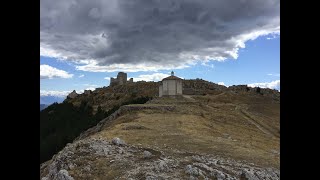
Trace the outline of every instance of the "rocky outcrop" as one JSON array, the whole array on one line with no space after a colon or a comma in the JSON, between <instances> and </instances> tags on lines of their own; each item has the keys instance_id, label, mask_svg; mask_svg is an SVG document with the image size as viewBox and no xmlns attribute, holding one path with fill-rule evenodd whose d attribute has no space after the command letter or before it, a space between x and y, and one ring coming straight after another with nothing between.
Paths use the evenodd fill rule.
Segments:
<instances>
[{"instance_id":1,"label":"rocky outcrop","mask_svg":"<svg viewBox=\"0 0 320 180\"><path fill-rule=\"evenodd\" d=\"M67 97L67 99L73 99L77 97L78 95L74 89Z\"/></svg>"},{"instance_id":2,"label":"rocky outcrop","mask_svg":"<svg viewBox=\"0 0 320 180\"><path fill-rule=\"evenodd\" d=\"M81 179L113 179L116 177L119 179L216 179L221 180L226 179L230 180L241 179L248 179L252 180L259 179L269 179L271 180L280 178L280 170L272 168L262 168L245 162L241 162L210 155L198 155L185 152L176 151L176 154L168 156L164 152L153 150L153 151L159 153L152 158L145 158L147 152L142 148L126 144L120 146L112 141L108 141L101 138L88 138L69 144L48 162L42 165L40 169L40 179L45 180L49 180L62 179L66 180Z\"/></svg>"}]
</instances>

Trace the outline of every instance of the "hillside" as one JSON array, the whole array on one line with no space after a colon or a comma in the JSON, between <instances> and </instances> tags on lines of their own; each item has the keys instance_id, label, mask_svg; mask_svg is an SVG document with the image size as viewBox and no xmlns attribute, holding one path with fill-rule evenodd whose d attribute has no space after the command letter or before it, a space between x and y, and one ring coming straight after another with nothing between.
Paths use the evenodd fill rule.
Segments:
<instances>
[{"instance_id":1,"label":"hillside","mask_svg":"<svg viewBox=\"0 0 320 180\"><path fill-rule=\"evenodd\" d=\"M45 104L40 104L40 111L46 108L47 107L49 106Z\"/></svg>"},{"instance_id":2,"label":"hillside","mask_svg":"<svg viewBox=\"0 0 320 180\"><path fill-rule=\"evenodd\" d=\"M97 109L99 105L106 111L125 102L128 97L153 96L153 99L144 104L136 105L132 104L122 106L112 114L98 123L98 125L82 133L74 142L69 144L49 161L40 165L40 178L59 179L183 179L279 179L280 171L280 93L275 90L234 86L228 88L200 80L190 80L184 82L184 88L197 88L197 95L185 95L180 98L157 98L157 83L150 83L144 82L122 86L102 88L95 91L89 95L80 95L74 99L65 100L76 106L85 101Z\"/></svg>"},{"instance_id":3,"label":"hillside","mask_svg":"<svg viewBox=\"0 0 320 180\"><path fill-rule=\"evenodd\" d=\"M154 97L158 95L158 89L159 83L155 82L137 82L123 85L119 85L110 87L110 86L102 88L98 88L90 94L79 94L76 98L72 99L67 99L63 102L71 103L76 106L80 106L81 102L86 102L93 107L93 114L98 110L99 105L103 111L108 111L115 107L120 105L129 100L139 97Z\"/></svg>"}]
</instances>

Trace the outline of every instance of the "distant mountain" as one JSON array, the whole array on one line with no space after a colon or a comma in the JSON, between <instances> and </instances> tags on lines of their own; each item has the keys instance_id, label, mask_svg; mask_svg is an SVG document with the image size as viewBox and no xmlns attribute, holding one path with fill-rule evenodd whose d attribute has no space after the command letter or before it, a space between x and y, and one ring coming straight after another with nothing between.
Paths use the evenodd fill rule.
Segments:
<instances>
[{"instance_id":1,"label":"distant mountain","mask_svg":"<svg viewBox=\"0 0 320 180\"><path fill-rule=\"evenodd\" d=\"M55 102L61 103L62 102L65 100L65 97L51 96L40 96L40 104L44 104L49 105Z\"/></svg>"},{"instance_id":2,"label":"distant mountain","mask_svg":"<svg viewBox=\"0 0 320 180\"><path fill-rule=\"evenodd\" d=\"M40 104L40 111L46 108L47 107L49 106L45 104Z\"/></svg>"}]
</instances>

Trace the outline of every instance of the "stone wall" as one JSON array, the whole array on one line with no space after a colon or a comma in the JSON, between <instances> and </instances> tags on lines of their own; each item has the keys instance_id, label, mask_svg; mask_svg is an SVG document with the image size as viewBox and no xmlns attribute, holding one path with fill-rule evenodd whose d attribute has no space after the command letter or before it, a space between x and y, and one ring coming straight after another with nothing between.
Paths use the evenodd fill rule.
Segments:
<instances>
[{"instance_id":1,"label":"stone wall","mask_svg":"<svg viewBox=\"0 0 320 180\"><path fill-rule=\"evenodd\" d=\"M110 80L110 86L113 86L118 84L118 83L117 79L111 77Z\"/></svg>"},{"instance_id":2,"label":"stone wall","mask_svg":"<svg viewBox=\"0 0 320 180\"><path fill-rule=\"evenodd\" d=\"M168 83L168 94L166 95L176 95L176 80L166 80Z\"/></svg>"},{"instance_id":3,"label":"stone wall","mask_svg":"<svg viewBox=\"0 0 320 180\"><path fill-rule=\"evenodd\" d=\"M166 81L161 82L163 83L162 86L162 95L168 95L168 82Z\"/></svg>"},{"instance_id":4,"label":"stone wall","mask_svg":"<svg viewBox=\"0 0 320 180\"><path fill-rule=\"evenodd\" d=\"M161 86L159 86L159 97L163 96L164 95L170 95L168 96L172 95L174 96L175 95L180 95L184 94L182 92L182 80L165 80L163 81ZM160 89L162 89L161 96L160 95Z\"/></svg>"},{"instance_id":5,"label":"stone wall","mask_svg":"<svg viewBox=\"0 0 320 180\"><path fill-rule=\"evenodd\" d=\"M123 77L121 76L119 77L117 77L118 83L119 85L123 85L125 83Z\"/></svg>"},{"instance_id":6,"label":"stone wall","mask_svg":"<svg viewBox=\"0 0 320 180\"><path fill-rule=\"evenodd\" d=\"M182 91L182 80L178 80L176 82L178 83L176 84L177 90L177 95L182 95L183 94Z\"/></svg>"},{"instance_id":7,"label":"stone wall","mask_svg":"<svg viewBox=\"0 0 320 180\"><path fill-rule=\"evenodd\" d=\"M161 84L159 87L159 97L162 97L163 95L163 86Z\"/></svg>"},{"instance_id":8,"label":"stone wall","mask_svg":"<svg viewBox=\"0 0 320 180\"><path fill-rule=\"evenodd\" d=\"M119 84L119 85L123 85L124 84L127 82L127 74L123 72L119 72L117 76L117 77Z\"/></svg>"}]
</instances>

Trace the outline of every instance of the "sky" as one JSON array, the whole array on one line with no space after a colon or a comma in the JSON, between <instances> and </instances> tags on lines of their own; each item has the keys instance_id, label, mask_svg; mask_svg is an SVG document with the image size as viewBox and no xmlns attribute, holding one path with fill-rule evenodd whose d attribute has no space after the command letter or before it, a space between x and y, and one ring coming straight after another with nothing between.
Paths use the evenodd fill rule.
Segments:
<instances>
[{"instance_id":1,"label":"sky","mask_svg":"<svg viewBox=\"0 0 320 180\"><path fill-rule=\"evenodd\" d=\"M130 0L90 0L59 0L55 1L43 0L40 6L40 97L53 96L64 97L72 91L82 92L86 89L93 90L98 87L108 86L110 77L116 77L117 73L121 71L125 72L136 81L142 80L149 81L160 81L174 71L175 75L187 79L194 79L199 78L227 86L245 84L252 87L256 86L280 90L280 5L278 0Z\"/></svg>"}]
</instances>

